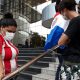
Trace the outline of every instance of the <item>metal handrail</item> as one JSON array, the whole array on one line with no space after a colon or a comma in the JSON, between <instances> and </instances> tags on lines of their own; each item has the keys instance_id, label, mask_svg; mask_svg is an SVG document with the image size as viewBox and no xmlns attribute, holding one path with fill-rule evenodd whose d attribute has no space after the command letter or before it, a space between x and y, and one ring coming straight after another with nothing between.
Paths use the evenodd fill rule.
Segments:
<instances>
[{"instance_id":1,"label":"metal handrail","mask_svg":"<svg viewBox=\"0 0 80 80\"><path fill-rule=\"evenodd\" d=\"M33 60L30 61L21 67L14 71L15 72L10 73L3 78L2 80L6 80L10 78L15 75L21 71L26 68L26 69L35 62L39 59L46 55L46 54L50 53L54 50L59 47L58 45L48 50L42 54L41 54L33 59Z\"/></svg>"}]
</instances>

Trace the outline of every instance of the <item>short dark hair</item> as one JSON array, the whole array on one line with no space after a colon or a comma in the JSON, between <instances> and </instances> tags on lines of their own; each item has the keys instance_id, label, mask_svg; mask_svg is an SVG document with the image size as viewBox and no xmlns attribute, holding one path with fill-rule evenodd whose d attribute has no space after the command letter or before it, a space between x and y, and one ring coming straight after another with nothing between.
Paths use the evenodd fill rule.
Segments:
<instances>
[{"instance_id":1,"label":"short dark hair","mask_svg":"<svg viewBox=\"0 0 80 80\"><path fill-rule=\"evenodd\" d=\"M59 5L59 9L60 13L63 9L67 8L69 10L76 11L76 6L75 8L76 4L76 1L74 0L62 0Z\"/></svg>"},{"instance_id":2,"label":"short dark hair","mask_svg":"<svg viewBox=\"0 0 80 80\"><path fill-rule=\"evenodd\" d=\"M6 19L4 18L0 20L0 26L6 27L11 26L17 27L17 24L15 20L13 19Z\"/></svg>"}]
</instances>

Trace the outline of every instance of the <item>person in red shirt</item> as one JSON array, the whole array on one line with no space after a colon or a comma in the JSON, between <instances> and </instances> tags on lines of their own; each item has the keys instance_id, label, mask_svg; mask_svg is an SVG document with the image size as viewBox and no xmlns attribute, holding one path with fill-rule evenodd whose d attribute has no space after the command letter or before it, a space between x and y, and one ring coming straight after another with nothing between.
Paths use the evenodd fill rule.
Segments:
<instances>
[{"instance_id":1,"label":"person in red shirt","mask_svg":"<svg viewBox=\"0 0 80 80\"><path fill-rule=\"evenodd\" d=\"M13 16L8 16L8 18L6 14L4 17L4 19L3 17L0 21L0 80L4 77L4 75L8 74L16 70L17 68L17 56L19 52L17 48L15 47L11 41L13 38L15 34L17 28L17 24L15 20L14 18L13 20Z\"/></svg>"}]
</instances>

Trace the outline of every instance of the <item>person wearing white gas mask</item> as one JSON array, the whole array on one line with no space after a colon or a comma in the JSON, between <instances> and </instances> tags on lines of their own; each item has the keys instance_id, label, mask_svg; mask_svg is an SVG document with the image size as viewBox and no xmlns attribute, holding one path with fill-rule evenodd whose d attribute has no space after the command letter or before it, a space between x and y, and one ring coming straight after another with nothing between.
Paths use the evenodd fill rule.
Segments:
<instances>
[{"instance_id":1,"label":"person wearing white gas mask","mask_svg":"<svg viewBox=\"0 0 80 80\"><path fill-rule=\"evenodd\" d=\"M58 43L59 46L66 45L66 46L61 52L61 53L63 60L61 67L61 69L59 73L60 73L59 75L59 79L57 80L80 80L80 16L76 11L76 6L75 8L76 4L75 0L62 0L59 5L59 10L64 17L65 15L65 18L70 19L70 21L69 25L67 29L62 35L59 40Z\"/></svg>"},{"instance_id":2,"label":"person wearing white gas mask","mask_svg":"<svg viewBox=\"0 0 80 80\"><path fill-rule=\"evenodd\" d=\"M6 15L6 17L1 19L0 22L0 80L7 74L8 74L16 70L17 68L17 56L19 52L17 48L13 45L11 41L14 37L16 31L17 25L16 21L12 18L14 17L7 18L10 16L7 17ZM9 12L8 16L9 14L11 15L13 14L11 14Z\"/></svg>"}]
</instances>

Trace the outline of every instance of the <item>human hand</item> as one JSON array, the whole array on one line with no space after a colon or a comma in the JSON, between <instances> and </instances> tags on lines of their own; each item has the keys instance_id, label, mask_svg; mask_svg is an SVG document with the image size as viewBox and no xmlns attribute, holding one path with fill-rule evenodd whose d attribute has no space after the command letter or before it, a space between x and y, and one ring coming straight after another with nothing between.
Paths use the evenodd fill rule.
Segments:
<instances>
[{"instance_id":1,"label":"human hand","mask_svg":"<svg viewBox=\"0 0 80 80\"><path fill-rule=\"evenodd\" d=\"M4 71L2 71L4 70L0 71L0 80L2 80L2 79L5 75L4 76Z\"/></svg>"},{"instance_id":2,"label":"human hand","mask_svg":"<svg viewBox=\"0 0 80 80\"><path fill-rule=\"evenodd\" d=\"M0 72L0 80L2 80L2 79L4 76L3 72L2 75Z\"/></svg>"}]
</instances>

